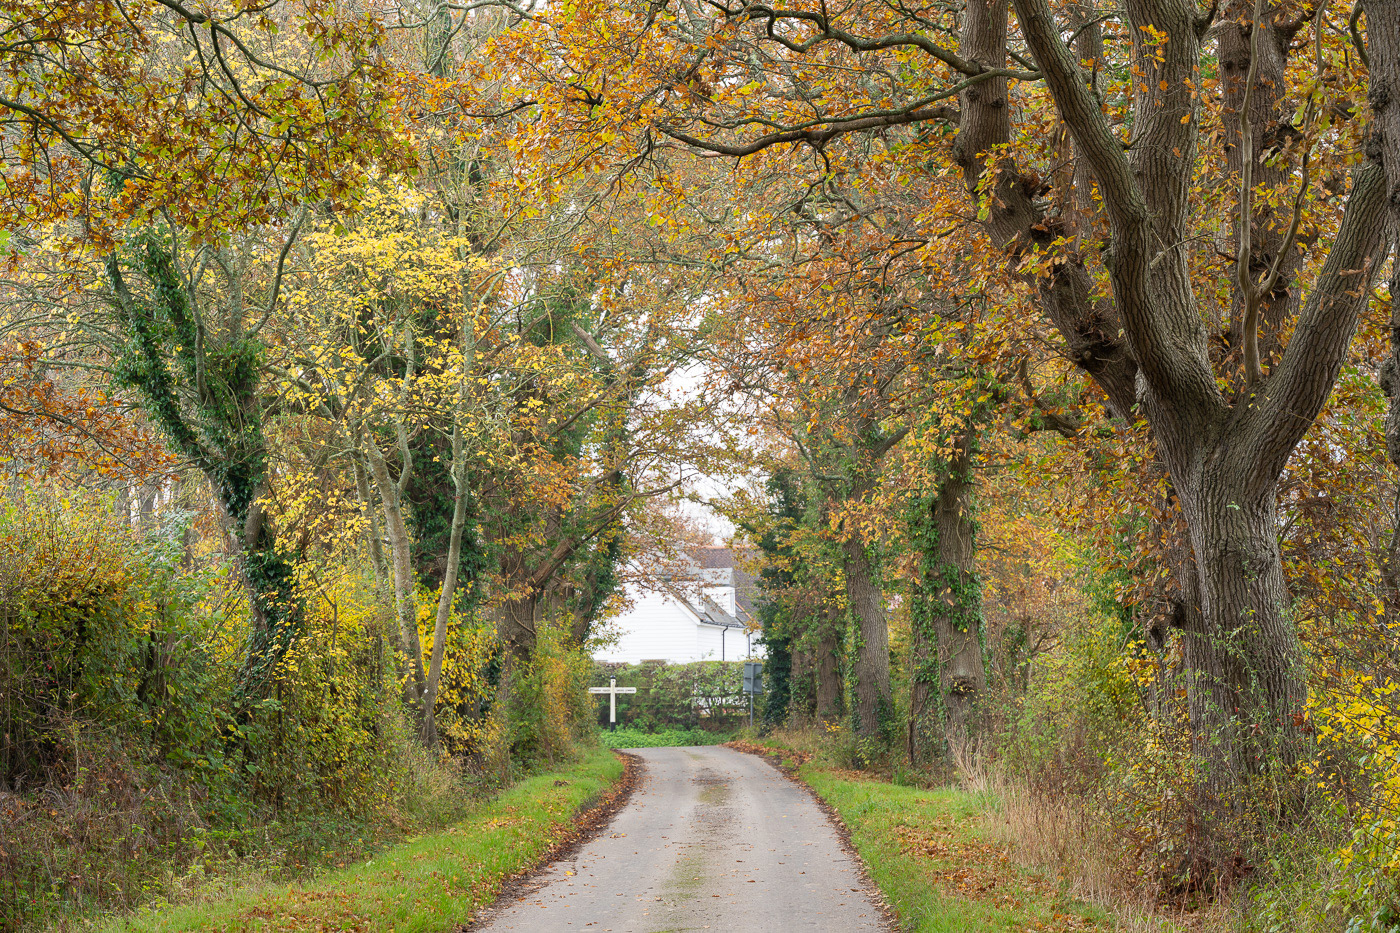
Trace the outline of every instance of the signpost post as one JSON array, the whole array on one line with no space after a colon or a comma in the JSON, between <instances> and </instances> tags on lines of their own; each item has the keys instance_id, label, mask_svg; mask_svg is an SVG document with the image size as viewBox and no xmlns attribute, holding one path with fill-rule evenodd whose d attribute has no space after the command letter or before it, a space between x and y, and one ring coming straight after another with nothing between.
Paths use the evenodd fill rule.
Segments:
<instances>
[{"instance_id":1,"label":"signpost post","mask_svg":"<svg viewBox=\"0 0 1400 933\"><path fill-rule=\"evenodd\" d=\"M762 662L749 661L744 663L743 680L743 689L749 699L749 726L753 727L753 698L755 694L763 692L762 671Z\"/></svg>"},{"instance_id":2,"label":"signpost post","mask_svg":"<svg viewBox=\"0 0 1400 933\"><path fill-rule=\"evenodd\" d=\"M618 694L633 694L637 692L637 687L617 687L615 678L610 678L610 685L606 687L589 687L589 692L593 694L608 694L610 706L609 711L609 719L610 731L615 731L616 725L616 698Z\"/></svg>"}]
</instances>

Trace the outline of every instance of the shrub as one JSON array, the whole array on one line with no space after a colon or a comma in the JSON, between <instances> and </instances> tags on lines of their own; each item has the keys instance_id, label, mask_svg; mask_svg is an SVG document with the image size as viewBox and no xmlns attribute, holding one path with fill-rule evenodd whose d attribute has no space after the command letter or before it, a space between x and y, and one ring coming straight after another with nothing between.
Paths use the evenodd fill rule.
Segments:
<instances>
[{"instance_id":1,"label":"shrub","mask_svg":"<svg viewBox=\"0 0 1400 933\"><path fill-rule=\"evenodd\" d=\"M0 930L46 911L128 898L147 881L141 869L174 848L212 813L237 814L239 783L224 753L228 684L211 638L222 618L198 612L202 602L215 603L227 580L220 571L189 571L179 567L183 521L148 540L119 520L109 502L97 497L50 495L31 490L6 501L0 511L0 814L0 839L26 838L24 846L0 845Z\"/></svg>"},{"instance_id":2,"label":"shrub","mask_svg":"<svg viewBox=\"0 0 1400 933\"><path fill-rule=\"evenodd\" d=\"M378 602L369 573L350 565L305 586L306 634L281 662L270 698L235 720L231 700L249 626L243 591L228 564L217 556L196 561L185 549L187 516L177 516L152 535L131 528L102 497L33 490L14 496L0 507L0 931L100 909L126 909L164 892L194 864L202 870L249 857L274 874L360 848L417 821L445 819L464 796L457 765L419 749L401 703L392 657L390 612ZM472 692L454 672L445 695L458 699Z\"/></svg>"},{"instance_id":3,"label":"shrub","mask_svg":"<svg viewBox=\"0 0 1400 933\"><path fill-rule=\"evenodd\" d=\"M698 729L669 729L655 732L651 732L630 728L622 728L615 730L604 730L599 733L599 743L608 748L678 747L722 744L734 738L735 733L721 733Z\"/></svg>"},{"instance_id":4,"label":"shrub","mask_svg":"<svg viewBox=\"0 0 1400 933\"><path fill-rule=\"evenodd\" d=\"M570 756L591 715L586 692L590 661L582 650L567 643L567 624L558 620L545 620L537 625L538 634L535 649L527 664L517 666L509 680L509 698L505 705L507 726L505 731L510 768L529 769L541 764L551 765Z\"/></svg>"},{"instance_id":5,"label":"shrub","mask_svg":"<svg viewBox=\"0 0 1400 933\"><path fill-rule=\"evenodd\" d=\"M247 793L283 814L330 809L364 815L387 802L395 761L403 756L411 740L397 698L398 688L390 651L385 649L393 624L377 600L370 574L344 568L337 577L301 588L305 615L303 634L284 656L276 672L276 698L258 705L248 722L232 728L248 784Z\"/></svg>"},{"instance_id":6,"label":"shrub","mask_svg":"<svg viewBox=\"0 0 1400 933\"><path fill-rule=\"evenodd\" d=\"M79 500L79 509L63 508L72 503L33 493L5 503L0 511L0 689L3 744L0 748L0 788L15 791L39 784L73 784L83 763L76 723L94 720L139 740L175 767L190 767L207 777L218 771L220 759L220 682L206 627L194 610L201 595L222 584L217 575L181 573L165 541L145 541L120 523L107 503L93 497Z\"/></svg>"},{"instance_id":7,"label":"shrub","mask_svg":"<svg viewBox=\"0 0 1400 933\"><path fill-rule=\"evenodd\" d=\"M1036 661L1024 706L997 748L1009 823L1025 855L1073 874L1081 886L1107 901L1147 899L1170 907L1195 909L1222 898L1230 901L1247 930L1324 930L1338 927L1334 908L1351 894L1318 855L1336 849L1340 807L1334 802L1341 763L1355 754L1337 747L1321 750L1332 765L1303 762L1287 767L1276 763L1223 801L1211 801L1198 772L1191 742L1209 740L1192 734L1180 672L1180 643L1173 638L1160 653L1149 651L1113 618L1101 615L1084 620L1061 646ZM1393 841L1385 840L1364 859L1369 872L1393 861ZM1356 882L1373 908L1384 893L1383 869L1375 887ZM1277 926L1264 921L1269 915L1289 919ZM1355 931L1387 930L1363 925Z\"/></svg>"},{"instance_id":8,"label":"shrub","mask_svg":"<svg viewBox=\"0 0 1400 933\"><path fill-rule=\"evenodd\" d=\"M1391 933L1400 928L1400 681L1383 671L1376 673L1349 672L1338 677L1328 692L1313 691L1309 701L1309 717L1319 738L1318 760L1306 769L1317 786L1350 803L1347 822L1349 838L1334 853L1334 864L1342 876L1332 898L1353 917L1349 933Z\"/></svg>"},{"instance_id":9,"label":"shrub","mask_svg":"<svg viewBox=\"0 0 1400 933\"><path fill-rule=\"evenodd\" d=\"M607 685L610 678L616 677L619 686L637 687L637 694L618 698L618 725L646 731L654 731L674 728L716 731L733 731L748 725L749 699L743 692L743 662L702 661L683 664L650 663L637 665L603 662L593 662L593 685ZM605 695L597 706L597 723L604 728L608 725L608 703ZM757 706L754 713L761 714L762 706Z\"/></svg>"},{"instance_id":10,"label":"shrub","mask_svg":"<svg viewBox=\"0 0 1400 933\"><path fill-rule=\"evenodd\" d=\"M1163 664L1170 665L1172 659L1155 657L1131 638L1118 618L1097 613L1081 621L1059 648L1040 657L1034 665L1020 714L1010 719L997 751L1002 779L1007 782L1011 808L1034 859L1051 863L1062 859L1098 892L1129 896L1146 889L1176 899L1203 891L1189 742L1183 703L1160 683Z\"/></svg>"}]
</instances>

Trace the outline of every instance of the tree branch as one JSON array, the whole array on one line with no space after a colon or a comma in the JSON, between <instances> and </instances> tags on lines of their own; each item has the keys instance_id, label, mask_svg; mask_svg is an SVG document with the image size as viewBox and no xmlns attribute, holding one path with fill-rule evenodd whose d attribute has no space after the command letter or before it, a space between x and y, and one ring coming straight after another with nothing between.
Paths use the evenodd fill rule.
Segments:
<instances>
[{"instance_id":1,"label":"tree branch","mask_svg":"<svg viewBox=\"0 0 1400 933\"><path fill-rule=\"evenodd\" d=\"M716 0L707 0L707 5L722 12L728 18L738 18L746 20L767 20L766 37L791 51L804 54L823 42L834 41L859 53L911 47L917 48L958 72L968 76L976 76L985 72L985 66L965 59L938 44L927 36L913 33L900 34L868 39L835 27L823 6L823 11L781 9L755 3L744 3L732 7ZM774 31L778 20L789 20L810 23L820 30L803 42L794 42Z\"/></svg>"},{"instance_id":2,"label":"tree branch","mask_svg":"<svg viewBox=\"0 0 1400 933\"><path fill-rule=\"evenodd\" d=\"M874 114L859 114L843 118L834 118L825 121L826 129L792 129L766 134L746 144L727 144L701 138L661 123L656 124L656 129L665 135L694 148L723 155L742 158L774 146L791 143L807 143L818 149L836 137L868 130L936 120L950 121L956 117L957 109L944 106L916 106L912 109ZM947 95L939 95L936 99L951 97L964 87L999 76L997 72L989 72L961 84Z\"/></svg>"},{"instance_id":3,"label":"tree branch","mask_svg":"<svg viewBox=\"0 0 1400 933\"><path fill-rule=\"evenodd\" d=\"M1357 170L1341 226L1318 280L1308 297L1294 333L1275 372L1254 404L1240 407L1243 429L1256 436L1257 444L1239 445L1251 462L1240 464L1258 482L1273 482L1285 466L1290 453L1321 410L1331 392L1359 316L1370 297L1371 287L1390 247L1385 237L1386 200L1384 171L1378 164L1368 163Z\"/></svg>"}]
</instances>

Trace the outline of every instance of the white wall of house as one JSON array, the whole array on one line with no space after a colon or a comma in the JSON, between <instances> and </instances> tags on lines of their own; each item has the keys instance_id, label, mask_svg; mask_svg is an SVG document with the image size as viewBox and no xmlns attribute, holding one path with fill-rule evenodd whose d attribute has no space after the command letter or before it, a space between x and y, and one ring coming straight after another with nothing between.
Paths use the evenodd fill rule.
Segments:
<instances>
[{"instance_id":1,"label":"white wall of house","mask_svg":"<svg viewBox=\"0 0 1400 933\"><path fill-rule=\"evenodd\" d=\"M619 636L615 642L594 652L594 658L604 661L635 663L651 660L662 660L672 663L685 663L702 660L743 660L763 657L762 648L757 643L757 633L749 635L741 628L731 628L726 631L720 626L702 623L680 600L668 593L628 588L632 607L608 622L608 628ZM726 587L706 587L706 595L732 614L735 600L733 586Z\"/></svg>"},{"instance_id":2,"label":"white wall of house","mask_svg":"<svg viewBox=\"0 0 1400 933\"><path fill-rule=\"evenodd\" d=\"M749 634L741 628L731 628L726 631L717 626L701 625L700 629L699 642L702 660L744 660L762 658L762 647L756 643L757 633Z\"/></svg>"}]
</instances>

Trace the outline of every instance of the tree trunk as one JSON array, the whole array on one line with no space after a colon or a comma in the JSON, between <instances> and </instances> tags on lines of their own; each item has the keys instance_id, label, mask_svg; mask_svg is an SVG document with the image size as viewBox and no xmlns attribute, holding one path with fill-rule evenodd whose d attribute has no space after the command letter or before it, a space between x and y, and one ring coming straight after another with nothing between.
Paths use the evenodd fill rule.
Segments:
<instances>
[{"instance_id":1,"label":"tree trunk","mask_svg":"<svg viewBox=\"0 0 1400 933\"><path fill-rule=\"evenodd\" d=\"M944 731L938 640L937 630L926 616L929 601L924 593L917 593L912 611L910 682L910 712L908 750L911 765L918 766L928 765L934 758Z\"/></svg>"},{"instance_id":2,"label":"tree trunk","mask_svg":"<svg viewBox=\"0 0 1400 933\"><path fill-rule=\"evenodd\" d=\"M804 728L814 721L813 679L814 655L811 649L795 641L791 653L790 694L788 723L795 728Z\"/></svg>"},{"instance_id":3,"label":"tree trunk","mask_svg":"<svg viewBox=\"0 0 1400 933\"><path fill-rule=\"evenodd\" d=\"M425 685L421 642L417 626L417 610L410 538L402 510L400 489L390 476L387 464L375 441L371 438L365 443L370 469L379 493L389 542L392 562L395 601L401 648L404 654L408 677L405 686L405 700L419 714L421 723Z\"/></svg>"},{"instance_id":4,"label":"tree trunk","mask_svg":"<svg viewBox=\"0 0 1400 933\"><path fill-rule=\"evenodd\" d=\"M460 428L455 426L452 438L453 458L454 506L446 568L438 602L434 631L434 640L424 687L422 706L423 711L421 734L424 744L436 747L438 740L435 718L435 706L441 675L448 624L457 589L463 533L466 522L466 502L468 490Z\"/></svg>"},{"instance_id":5,"label":"tree trunk","mask_svg":"<svg viewBox=\"0 0 1400 933\"><path fill-rule=\"evenodd\" d=\"M972 465L974 432L968 429L955 441L954 452L935 496L919 501L911 532L922 553L918 589L914 601L910 742L912 762L921 764L933 759L936 748L961 749L976 738L979 722L979 707L986 688L980 582L975 572L976 528L972 515Z\"/></svg>"},{"instance_id":6,"label":"tree trunk","mask_svg":"<svg viewBox=\"0 0 1400 933\"><path fill-rule=\"evenodd\" d=\"M1393 305L1390 326L1390 352L1382 361L1379 368L1379 382L1389 404L1383 420L1383 434L1388 456L1393 466L1400 467L1400 305ZM1397 488L1392 504L1391 535L1381 562L1382 580L1382 592L1387 618L1393 621L1400 617L1400 488ZM1400 276L1393 276L1390 285L1391 294L1395 295L1400 287Z\"/></svg>"},{"instance_id":7,"label":"tree trunk","mask_svg":"<svg viewBox=\"0 0 1400 933\"><path fill-rule=\"evenodd\" d=\"M812 654L811 666L813 714L818 725L839 722L843 714L843 698L844 694L839 657L840 643L834 619L824 621L821 635Z\"/></svg>"},{"instance_id":8,"label":"tree trunk","mask_svg":"<svg viewBox=\"0 0 1400 933\"><path fill-rule=\"evenodd\" d=\"M378 514L364 464L356 457L354 463L354 469L357 491L369 523L368 545L371 559L371 564L375 577L376 591L382 598L387 590L389 573L388 566L383 550L382 535Z\"/></svg>"},{"instance_id":9,"label":"tree trunk","mask_svg":"<svg viewBox=\"0 0 1400 933\"><path fill-rule=\"evenodd\" d=\"M1370 55L1371 102L1375 117L1375 130L1372 143L1384 169L1391 230L1400 232L1400 0L1365 0L1366 40ZM1392 301L1390 328L1390 353L1380 365L1380 384L1390 403L1383 423L1387 453L1393 464L1400 468L1400 303ZM1383 580L1388 618L1400 618L1400 492L1397 492L1393 513L1393 529L1383 566ZM1400 263L1393 266L1389 290L1392 296L1400 295Z\"/></svg>"},{"instance_id":10,"label":"tree trunk","mask_svg":"<svg viewBox=\"0 0 1400 933\"><path fill-rule=\"evenodd\" d=\"M855 701L854 726L857 735L863 739L877 738L891 716L888 634L883 593L876 579L867 548L853 528L843 543L845 589L848 605L855 624L847 636L853 643L851 671Z\"/></svg>"},{"instance_id":11,"label":"tree trunk","mask_svg":"<svg viewBox=\"0 0 1400 933\"><path fill-rule=\"evenodd\" d=\"M124 526L128 528L132 526L131 504L131 493L133 486L128 483L121 483L116 489L114 500L114 513L121 521Z\"/></svg>"},{"instance_id":12,"label":"tree trunk","mask_svg":"<svg viewBox=\"0 0 1400 933\"><path fill-rule=\"evenodd\" d=\"M263 427L259 379L238 369L245 354L216 352L209 347L186 282L176 266L173 245L147 230L142 244L127 255L132 268L152 285L155 302L138 301L126 284L122 261L114 253L104 261L113 303L127 339L120 356L128 372L120 381L141 393L155 421L174 449L195 465L210 482L239 548L238 561L249 596L254 623L232 701L242 717L254 698L265 696L288 650L302 634L304 619L292 564L280 550L271 523L265 521L259 500L267 484L267 445ZM196 373L194 398L182 395L170 369L173 362L187 373ZM222 349L238 345L241 340L235 320Z\"/></svg>"},{"instance_id":13,"label":"tree trunk","mask_svg":"<svg viewBox=\"0 0 1400 933\"><path fill-rule=\"evenodd\" d=\"M1194 735L1206 800L1244 790L1244 778L1290 760L1301 734L1297 705L1303 697L1297 636L1285 616L1285 591L1277 538L1276 484L1288 458L1329 397L1384 252L1380 238L1385 201L1376 165L1356 170L1343 219L1280 360L1267 374L1249 378L1235 404L1226 399L1209 361L1208 345L1184 249L1161 249L1161 244L1182 244L1189 234L1191 167L1198 135L1191 78L1199 73L1202 34L1196 6L1176 0L1129 0L1127 9L1133 24L1150 24L1170 39L1154 45L1139 92L1145 95L1129 153L1084 83L1081 68L1066 48L1047 0L1013 0L1023 34L1083 158L1092 165L1112 234L1111 280L1124 327L1139 367L1141 404L1182 503L1197 568L1201 609L1198 631L1187 634Z\"/></svg>"},{"instance_id":14,"label":"tree trunk","mask_svg":"<svg viewBox=\"0 0 1400 933\"><path fill-rule=\"evenodd\" d=\"M498 638L508 657L524 661L532 656L538 639L538 629L540 596L532 592L526 595L504 599L497 610L497 630Z\"/></svg>"},{"instance_id":15,"label":"tree trunk","mask_svg":"<svg viewBox=\"0 0 1400 933\"><path fill-rule=\"evenodd\" d=\"M1203 787L1212 806L1230 803L1226 798L1247 776L1267 772L1279 763L1290 764L1298 751L1287 738L1298 735L1292 719L1301 709L1306 694L1296 631L1286 615L1287 595L1277 537L1276 495L1273 484L1248 496L1240 477L1232 475L1221 465L1203 470L1183 499L1198 571L1200 611L1183 629L1183 643L1194 751L1198 762L1206 767Z\"/></svg>"},{"instance_id":16,"label":"tree trunk","mask_svg":"<svg viewBox=\"0 0 1400 933\"><path fill-rule=\"evenodd\" d=\"M983 645L981 589L975 569L976 527L972 514L972 431L959 439L954 458L933 505L933 516L938 538L937 569L935 579L923 581L932 599L932 619L937 635L941 695L945 713L944 736L951 751L977 739L981 704L986 687Z\"/></svg>"},{"instance_id":17,"label":"tree trunk","mask_svg":"<svg viewBox=\"0 0 1400 933\"><path fill-rule=\"evenodd\" d=\"M1285 193L1296 187L1296 159L1284 157L1260 158L1266 150L1284 154L1289 135L1298 134L1292 125L1295 110L1286 96L1286 74L1289 44L1296 30L1279 27L1280 10L1271 4L1258 23L1253 23L1255 0L1230 0L1217 30L1223 107L1226 165L1235 182L1237 215L1241 206L1238 189L1247 147L1251 155L1250 175L1254 186ZM1252 198L1249 237L1248 273L1252 282L1262 281L1285 244L1293 205L1268 198ZM1260 361L1267 364L1280 347L1279 329L1298 312L1300 291L1290 287L1304 253L1292 243L1280 262L1278 286L1261 300L1257 338ZM1236 289L1230 325L1229 359L1234 369L1240 366L1245 339L1242 297ZM1254 76L1245 119L1251 133L1250 146L1243 146L1241 112L1246 104L1247 76ZM1239 256L1241 226L1236 216L1230 254Z\"/></svg>"}]
</instances>

